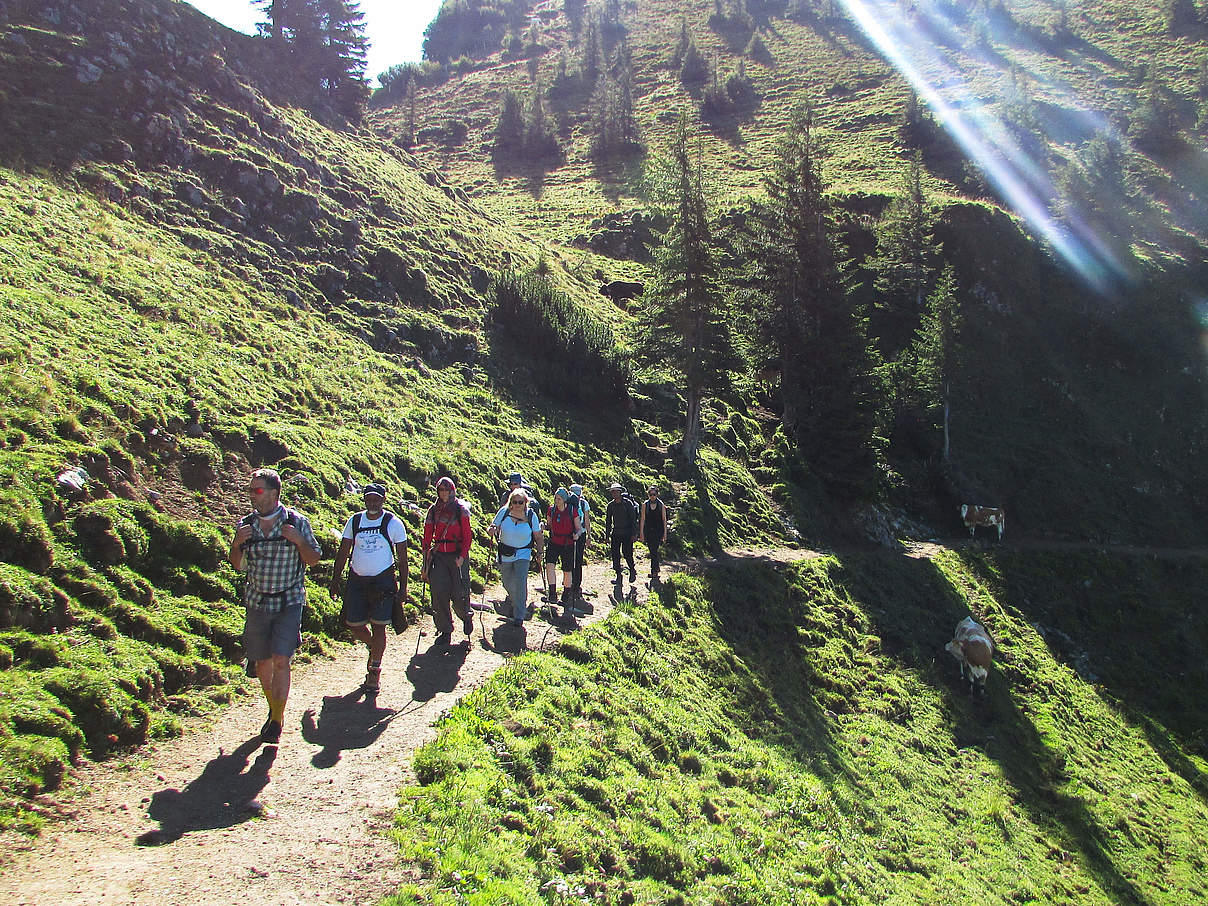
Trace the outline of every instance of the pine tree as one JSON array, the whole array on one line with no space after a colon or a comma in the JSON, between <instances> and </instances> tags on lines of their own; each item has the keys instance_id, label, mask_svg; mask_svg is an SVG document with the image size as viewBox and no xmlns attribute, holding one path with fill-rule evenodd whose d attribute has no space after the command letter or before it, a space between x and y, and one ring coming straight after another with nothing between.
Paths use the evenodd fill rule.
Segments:
<instances>
[{"instance_id":1,"label":"pine tree","mask_svg":"<svg viewBox=\"0 0 1208 906\"><path fill-rule=\"evenodd\" d=\"M514 90L506 90L503 96L500 115L497 122L494 149L496 155L506 155L518 153L523 147L526 131L523 107L519 96Z\"/></svg>"},{"instance_id":2,"label":"pine tree","mask_svg":"<svg viewBox=\"0 0 1208 906\"><path fill-rule=\"evenodd\" d=\"M545 112L542 85L538 82L534 85L524 140L524 150L528 156L541 159L561 156L561 149L556 138L554 126Z\"/></svg>"},{"instance_id":3,"label":"pine tree","mask_svg":"<svg viewBox=\"0 0 1208 906\"><path fill-rule=\"evenodd\" d=\"M603 58L600 34L597 18L591 15L588 19L583 39L583 47L580 68L585 84L593 84L597 78L602 68Z\"/></svg>"},{"instance_id":4,"label":"pine tree","mask_svg":"<svg viewBox=\"0 0 1208 906\"><path fill-rule=\"evenodd\" d=\"M874 286L878 294L877 306L881 313L882 328L879 332L888 353L897 352L909 338L911 328L929 291L940 247L934 237L935 216L923 192L921 155L915 152L899 193L891 202L877 225L877 252L865 263L875 276Z\"/></svg>"},{"instance_id":5,"label":"pine tree","mask_svg":"<svg viewBox=\"0 0 1208 906\"><path fill-rule=\"evenodd\" d=\"M323 50L320 79L320 90L325 92L338 112L352 121L359 119L368 96L368 88L364 79L367 55L367 42L365 36L365 20L355 0L316 0L323 42Z\"/></svg>"},{"instance_id":6,"label":"pine tree","mask_svg":"<svg viewBox=\"0 0 1208 906\"><path fill-rule=\"evenodd\" d=\"M700 447L702 404L706 394L722 386L728 370L737 364L731 340L728 306L720 285L700 166L692 162L688 138L688 118L681 115L666 172L654 188L669 224L655 253L653 285L647 294L651 302L644 313L644 326L650 341L679 376L684 399L684 435L681 455L688 464L695 465Z\"/></svg>"},{"instance_id":7,"label":"pine tree","mask_svg":"<svg viewBox=\"0 0 1208 906\"><path fill-rule=\"evenodd\" d=\"M875 485L877 454L871 356L863 317L852 306L842 286L834 249L833 228L821 173L821 153L813 127L812 113L807 107L797 112L763 184L768 198L751 256L768 299L762 325L765 340L779 354L784 427L803 458L843 497L861 497Z\"/></svg>"},{"instance_id":8,"label":"pine tree","mask_svg":"<svg viewBox=\"0 0 1208 906\"><path fill-rule=\"evenodd\" d=\"M681 19L681 27L673 53L672 58L672 64L675 69L679 70L682 66L689 47L693 41L686 18Z\"/></svg>"},{"instance_id":9,"label":"pine tree","mask_svg":"<svg viewBox=\"0 0 1208 906\"><path fill-rule=\"evenodd\" d=\"M680 69L680 77L682 82L689 85L698 84L707 81L711 75L711 70L708 62L698 47L694 38L690 36L688 46L683 56L683 60Z\"/></svg>"},{"instance_id":10,"label":"pine tree","mask_svg":"<svg viewBox=\"0 0 1208 906\"><path fill-rule=\"evenodd\" d=\"M956 281L952 268L949 264L944 269L928 299L926 312L916 333L910 356L913 366L913 378L921 400L927 409L941 412L943 433L942 460L948 462L950 454L950 424L952 389L958 365L960 318Z\"/></svg>"}]
</instances>

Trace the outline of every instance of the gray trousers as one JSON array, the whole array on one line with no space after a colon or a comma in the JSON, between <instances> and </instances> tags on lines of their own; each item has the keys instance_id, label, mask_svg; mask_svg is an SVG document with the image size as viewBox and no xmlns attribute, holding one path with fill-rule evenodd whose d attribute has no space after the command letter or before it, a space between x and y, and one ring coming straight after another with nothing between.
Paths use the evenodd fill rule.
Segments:
<instances>
[{"instance_id":1,"label":"gray trousers","mask_svg":"<svg viewBox=\"0 0 1208 906\"><path fill-rule=\"evenodd\" d=\"M464 561L460 570L456 564L457 553L445 553L437 551L432 554L429 570L429 579L431 590L434 623L438 632L452 633L453 621L449 606L463 622L469 613L470 594L469 573L469 558Z\"/></svg>"}]
</instances>

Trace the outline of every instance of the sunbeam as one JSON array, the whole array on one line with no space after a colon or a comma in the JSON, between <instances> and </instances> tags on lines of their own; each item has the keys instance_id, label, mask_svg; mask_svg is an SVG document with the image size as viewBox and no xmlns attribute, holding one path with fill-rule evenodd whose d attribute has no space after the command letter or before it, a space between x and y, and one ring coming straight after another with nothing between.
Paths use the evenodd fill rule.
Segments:
<instances>
[{"instance_id":1,"label":"sunbeam","mask_svg":"<svg viewBox=\"0 0 1208 906\"><path fill-rule=\"evenodd\" d=\"M991 105L991 99L978 97L964 73L946 57L942 47L955 44L967 47L971 41L970 29L957 23L932 4L912 5L905 15L895 0L838 0L856 24L932 110L939 124L947 131L1011 207L1090 288L1106 294L1134 280L1129 269L1077 211L1067 211L1065 224L1049 212L1058 194L1043 160L1037 160L1022 146ZM1002 63L985 59L984 65L1001 69ZM1095 117L1096 128L1107 132L1107 125Z\"/></svg>"}]
</instances>

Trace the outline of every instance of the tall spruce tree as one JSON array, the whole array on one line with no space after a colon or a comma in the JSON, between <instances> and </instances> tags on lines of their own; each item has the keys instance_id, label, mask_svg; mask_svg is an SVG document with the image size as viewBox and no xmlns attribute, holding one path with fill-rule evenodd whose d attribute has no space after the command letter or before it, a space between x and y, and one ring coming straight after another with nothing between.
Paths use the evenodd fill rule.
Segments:
<instances>
[{"instance_id":1,"label":"tall spruce tree","mask_svg":"<svg viewBox=\"0 0 1208 906\"><path fill-rule=\"evenodd\" d=\"M368 96L368 87L364 79L367 48L364 17L356 0L254 0L254 4L267 14L267 22L260 24L260 31L272 42L286 82L291 85L296 98L302 103L329 109L350 120L359 120Z\"/></svg>"},{"instance_id":2,"label":"tall spruce tree","mask_svg":"<svg viewBox=\"0 0 1208 906\"><path fill-rule=\"evenodd\" d=\"M731 316L719 279L700 164L692 162L687 115L681 115L665 169L653 187L656 202L670 223L655 254L652 288L646 293L650 303L643 314L646 336L679 376L684 400L684 431L682 455L687 464L695 465L700 448L702 404L706 394L723 386L729 370L736 366L737 358L731 339Z\"/></svg>"},{"instance_id":3,"label":"tall spruce tree","mask_svg":"<svg viewBox=\"0 0 1208 906\"><path fill-rule=\"evenodd\" d=\"M942 434L942 460L948 462L950 454L950 427L952 388L958 365L960 318L956 280L952 268L949 264L944 269L927 301L927 307L915 336L910 356L913 367L913 378L921 402L927 410L941 414Z\"/></svg>"},{"instance_id":4,"label":"tall spruce tree","mask_svg":"<svg viewBox=\"0 0 1208 906\"><path fill-rule=\"evenodd\" d=\"M762 325L766 341L778 353L781 367L781 395L785 430L811 469L840 497L860 497L875 486L877 455L872 357L863 318L844 291L833 243L833 226L821 172L821 153L808 106L797 111L764 181L767 199L751 256L768 300Z\"/></svg>"},{"instance_id":5,"label":"tall spruce tree","mask_svg":"<svg viewBox=\"0 0 1208 906\"><path fill-rule=\"evenodd\" d=\"M932 283L941 247L934 237L936 218L923 190L921 155L916 152L904 177L899 194L890 202L876 227L877 252L864 263L874 276L874 286L877 292L877 328L887 356L895 354L907 344Z\"/></svg>"},{"instance_id":6,"label":"tall spruce tree","mask_svg":"<svg viewBox=\"0 0 1208 906\"><path fill-rule=\"evenodd\" d=\"M496 155L510 155L518 153L523 147L527 130L521 98L514 90L508 89L503 94L500 114L497 123L493 150Z\"/></svg>"}]
</instances>

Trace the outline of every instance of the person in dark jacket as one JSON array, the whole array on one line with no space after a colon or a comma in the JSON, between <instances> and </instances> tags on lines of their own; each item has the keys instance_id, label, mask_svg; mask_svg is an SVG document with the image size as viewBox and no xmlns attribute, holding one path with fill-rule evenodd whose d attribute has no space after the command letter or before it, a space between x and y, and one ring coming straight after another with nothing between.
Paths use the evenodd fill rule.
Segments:
<instances>
[{"instance_id":1,"label":"person in dark jacket","mask_svg":"<svg viewBox=\"0 0 1208 906\"><path fill-rule=\"evenodd\" d=\"M424 526L421 580L430 580L434 622L438 633L433 646L449 645L454 622L449 605L460 619L467 638L473 634L473 620L470 608L469 553L472 542L468 504L457 498L455 484L451 478L442 476L437 483L437 500L427 511Z\"/></svg>"},{"instance_id":2,"label":"person in dark jacket","mask_svg":"<svg viewBox=\"0 0 1208 906\"><path fill-rule=\"evenodd\" d=\"M657 486L648 487L648 497L641 507L639 523L639 540L643 541L648 547L650 563L650 578L653 584L659 582L660 556L660 547L666 539L669 523L666 504L659 498Z\"/></svg>"},{"instance_id":3,"label":"person in dark jacket","mask_svg":"<svg viewBox=\"0 0 1208 906\"><path fill-rule=\"evenodd\" d=\"M633 541L639 529L637 518L634 513L634 508L624 496L625 490L623 486L614 482L608 489L612 498L606 508L605 529L605 540L609 545L613 567L616 577L614 585L622 586L622 572L621 559L623 554L628 566L630 582L636 582L637 576L633 550Z\"/></svg>"}]
</instances>

